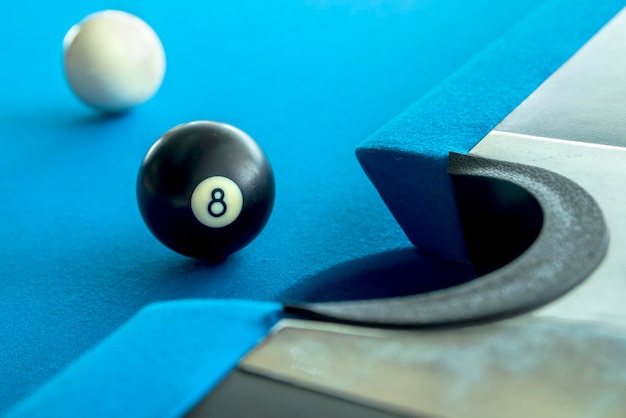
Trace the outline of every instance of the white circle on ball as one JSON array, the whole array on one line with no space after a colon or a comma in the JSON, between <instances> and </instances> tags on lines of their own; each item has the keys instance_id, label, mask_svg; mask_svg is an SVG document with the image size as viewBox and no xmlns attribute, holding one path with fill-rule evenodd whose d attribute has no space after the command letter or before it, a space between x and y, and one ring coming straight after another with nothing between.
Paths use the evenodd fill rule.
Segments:
<instances>
[{"instance_id":1,"label":"white circle on ball","mask_svg":"<svg viewBox=\"0 0 626 418\"><path fill-rule=\"evenodd\" d=\"M204 225L213 228L222 228L234 222L239 216L243 207L243 196L241 191L235 182L226 177L220 176L214 176L206 179L199 183L194 190L191 197L191 208L194 215L197 220Z\"/></svg>"},{"instance_id":2,"label":"white circle on ball","mask_svg":"<svg viewBox=\"0 0 626 418\"><path fill-rule=\"evenodd\" d=\"M63 42L63 57L65 74L70 87L79 98L90 106L106 112L116 112L126 110L151 98L158 90L162 83L165 72L165 53L159 37L147 23L132 14L115 10L105 10L88 16L68 31Z\"/></svg>"}]
</instances>

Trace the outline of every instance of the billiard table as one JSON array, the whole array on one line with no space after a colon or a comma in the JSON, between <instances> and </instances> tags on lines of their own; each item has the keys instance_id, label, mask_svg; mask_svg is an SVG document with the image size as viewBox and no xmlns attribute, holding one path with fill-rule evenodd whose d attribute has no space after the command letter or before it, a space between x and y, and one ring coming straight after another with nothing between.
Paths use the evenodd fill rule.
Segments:
<instances>
[{"instance_id":1,"label":"billiard table","mask_svg":"<svg viewBox=\"0 0 626 418\"><path fill-rule=\"evenodd\" d=\"M469 284L481 276L465 246L452 185L447 175L449 153L466 154L621 10L623 1L512 0L507 2L443 0L337 0L204 2L88 1L65 3L10 2L3 6L0 18L4 57L0 98L0 190L2 194L0 240L0 414L14 416L182 416L230 375L242 358L286 318L324 325L372 326L372 332L401 332L396 327L428 328L429 338L446 320L397 323L337 315L323 308L329 302L375 300L425 294ZM266 228L251 244L219 263L210 263L181 256L160 244L145 227L136 204L135 186L140 163L151 144L171 127L193 120L215 120L238 126L256 140L271 161L276 180L276 204ZM102 115L80 103L68 87L62 71L61 42L66 31L88 13L108 8L122 9L145 19L161 37L168 59L165 80L155 98L122 115ZM472 327L492 318L472 317Z\"/></svg>"}]
</instances>

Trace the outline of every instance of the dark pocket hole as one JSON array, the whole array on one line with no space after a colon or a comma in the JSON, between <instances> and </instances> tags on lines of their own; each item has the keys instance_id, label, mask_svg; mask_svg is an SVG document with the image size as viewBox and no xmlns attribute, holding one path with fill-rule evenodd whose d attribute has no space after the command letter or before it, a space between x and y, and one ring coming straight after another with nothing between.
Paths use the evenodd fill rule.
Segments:
<instances>
[{"instance_id":1,"label":"dark pocket hole","mask_svg":"<svg viewBox=\"0 0 626 418\"><path fill-rule=\"evenodd\" d=\"M543 222L543 212L539 203L532 194L523 188L507 181L483 177L451 175L460 215L466 246L473 266L477 275L481 276L500 268L514 260L530 247L537 238L541 230Z\"/></svg>"}]
</instances>

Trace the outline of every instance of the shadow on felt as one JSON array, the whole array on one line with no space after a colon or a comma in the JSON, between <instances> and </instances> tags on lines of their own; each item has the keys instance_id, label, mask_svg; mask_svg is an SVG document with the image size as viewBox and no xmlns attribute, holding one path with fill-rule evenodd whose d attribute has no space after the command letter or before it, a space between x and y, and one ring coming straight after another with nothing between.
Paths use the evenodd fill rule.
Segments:
<instances>
[{"instance_id":1,"label":"shadow on felt","mask_svg":"<svg viewBox=\"0 0 626 418\"><path fill-rule=\"evenodd\" d=\"M451 262L434 256L414 248L406 248L377 254L343 263L316 274L306 277L283 293L283 300L293 302L325 302L382 298L412 295L451 287L475 279L476 275L471 265Z\"/></svg>"}]
</instances>

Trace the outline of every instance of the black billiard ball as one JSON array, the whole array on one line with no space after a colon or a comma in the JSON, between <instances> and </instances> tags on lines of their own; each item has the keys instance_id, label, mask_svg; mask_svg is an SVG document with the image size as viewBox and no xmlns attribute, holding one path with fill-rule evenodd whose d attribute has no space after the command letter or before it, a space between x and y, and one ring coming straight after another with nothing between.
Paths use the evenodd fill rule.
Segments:
<instances>
[{"instance_id":1,"label":"black billiard ball","mask_svg":"<svg viewBox=\"0 0 626 418\"><path fill-rule=\"evenodd\" d=\"M253 139L241 130L228 124L208 121L196 121L174 127L157 140L148 151L140 167L137 180L137 199L140 212L146 224L155 237L171 249L186 256L213 261L220 260L249 244L262 230L270 217L275 197L275 182L272 168L264 153Z\"/></svg>"}]
</instances>

